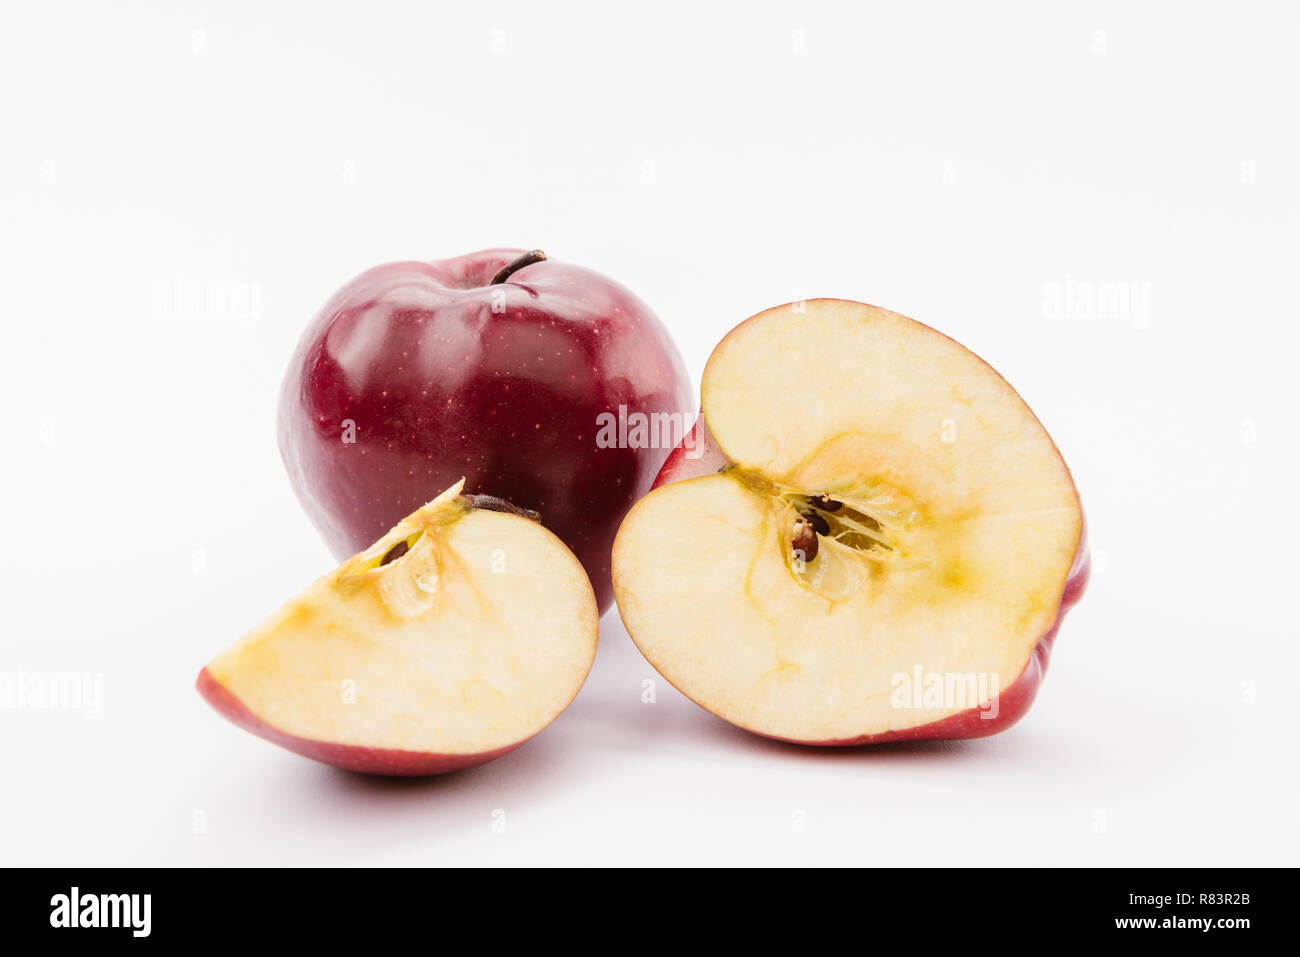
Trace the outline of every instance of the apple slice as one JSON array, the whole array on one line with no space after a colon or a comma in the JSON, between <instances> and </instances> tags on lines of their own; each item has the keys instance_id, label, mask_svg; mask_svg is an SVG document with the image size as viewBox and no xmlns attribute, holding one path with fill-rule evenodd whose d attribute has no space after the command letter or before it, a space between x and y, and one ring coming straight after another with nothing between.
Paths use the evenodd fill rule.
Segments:
<instances>
[{"instance_id":1,"label":"apple slice","mask_svg":"<svg viewBox=\"0 0 1300 957\"><path fill-rule=\"evenodd\" d=\"M629 512L614 543L613 574L618 607L632 639L663 676L699 705L743 728L786 741L832 745L989 735L1016 721L1031 704L1062 616L1082 592L1088 571L1081 506L1069 472L1048 435L1018 394L987 364L948 337L903 316L861 303L827 299L775 307L740 324L715 348L703 374L701 423L665 464L655 488Z\"/></svg>"},{"instance_id":2,"label":"apple slice","mask_svg":"<svg viewBox=\"0 0 1300 957\"><path fill-rule=\"evenodd\" d=\"M481 764L514 749L547 726L577 694L592 665L597 644L598 614L592 587L577 557L533 516L496 499L461 495L463 480L398 524L375 544L322 577L205 668L198 677L198 690L216 709L240 727L315 760L349 770L392 775L436 774Z\"/></svg>"}]
</instances>

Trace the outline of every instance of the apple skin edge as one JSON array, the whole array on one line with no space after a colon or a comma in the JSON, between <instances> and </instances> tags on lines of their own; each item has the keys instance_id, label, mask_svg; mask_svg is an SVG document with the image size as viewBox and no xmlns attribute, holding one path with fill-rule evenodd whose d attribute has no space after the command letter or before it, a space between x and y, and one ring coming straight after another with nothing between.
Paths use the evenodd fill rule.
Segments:
<instances>
[{"instance_id":1,"label":"apple skin edge","mask_svg":"<svg viewBox=\"0 0 1300 957\"><path fill-rule=\"evenodd\" d=\"M988 702L928 724L848 739L832 740L805 740L784 738L749 729L751 733L787 743L809 746L844 747L907 741L966 739L993 735L1009 728L1027 713L1034 701L1047 669L1052 648L1066 614L1081 598L1089 581L1091 565L1085 518L1076 553L1062 590L1057 617L1051 627L1038 641L1019 677L999 696L996 716L986 718ZM701 412L691 432L669 455L651 489L674 482L715 473L729 464L729 460L713 439Z\"/></svg>"},{"instance_id":2,"label":"apple skin edge","mask_svg":"<svg viewBox=\"0 0 1300 957\"><path fill-rule=\"evenodd\" d=\"M313 740L286 733L267 724L250 712L232 692L222 685L204 667L196 680L196 690L218 712L240 728L300 755L340 769L368 774L392 776L427 776L457 771L486 763L513 751L529 739L495 750L471 754L437 754L405 750L372 748Z\"/></svg>"},{"instance_id":3,"label":"apple skin edge","mask_svg":"<svg viewBox=\"0 0 1300 957\"><path fill-rule=\"evenodd\" d=\"M996 716L986 717L988 702L928 724L845 740L819 741L801 741L777 738L790 743L825 746L851 746L906 741L966 739L993 735L1009 728L1021 719L1031 707L1046 673L1053 644L1067 612L1081 599L1090 577L1090 558L1086 542L1086 522L1076 554L1062 591L1058 614L1051 628L1040 638L1019 677L998 696Z\"/></svg>"},{"instance_id":4,"label":"apple skin edge","mask_svg":"<svg viewBox=\"0 0 1300 957\"><path fill-rule=\"evenodd\" d=\"M650 491L673 482L715 473L729 465L730 461L715 442L701 411L698 415L691 430L675 448L670 452L653 482Z\"/></svg>"}]
</instances>

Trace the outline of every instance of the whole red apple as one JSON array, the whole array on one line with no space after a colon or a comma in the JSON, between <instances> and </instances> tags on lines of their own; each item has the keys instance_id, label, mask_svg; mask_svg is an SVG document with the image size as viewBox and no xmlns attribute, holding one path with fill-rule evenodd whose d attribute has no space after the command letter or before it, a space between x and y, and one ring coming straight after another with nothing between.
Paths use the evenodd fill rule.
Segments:
<instances>
[{"instance_id":1,"label":"whole red apple","mask_svg":"<svg viewBox=\"0 0 1300 957\"><path fill-rule=\"evenodd\" d=\"M683 363L667 332L649 308L625 287L589 269L549 260L540 252L496 248L448 260L396 262L375 267L351 280L331 298L306 330L289 365L279 402L279 443L296 495L336 556L342 559L367 547L396 522L463 477L467 493L490 494L532 511L576 553L590 578L602 612L612 601L610 557L615 531L632 504L648 490L665 458L680 438L693 398Z\"/></svg>"}]
</instances>

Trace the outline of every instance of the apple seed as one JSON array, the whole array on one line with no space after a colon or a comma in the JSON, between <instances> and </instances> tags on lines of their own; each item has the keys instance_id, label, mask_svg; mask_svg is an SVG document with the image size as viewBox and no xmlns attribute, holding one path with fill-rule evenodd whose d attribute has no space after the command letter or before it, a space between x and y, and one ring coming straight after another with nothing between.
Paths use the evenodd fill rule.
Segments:
<instances>
[{"instance_id":1,"label":"apple seed","mask_svg":"<svg viewBox=\"0 0 1300 957\"><path fill-rule=\"evenodd\" d=\"M831 527L827 519L815 511L809 511L802 514L802 518L811 524L817 533L821 535L830 535Z\"/></svg>"},{"instance_id":2,"label":"apple seed","mask_svg":"<svg viewBox=\"0 0 1300 957\"><path fill-rule=\"evenodd\" d=\"M394 545L384 556L380 563L380 567L384 566L406 554L410 547L407 541L403 540Z\"/></svg>"},{"instance_id":3,"label":"apple seed","mask_svg":"<svg viewBox=\"0 0 1300 957\"><path fill-rule=\"evenodd\" d=\"M801 556L804 562L811 562L816 558L818 551L818 539L817 534L812 524L801 516L795 523L792 544L792 550Z\"/></svg>"}]
</instances>

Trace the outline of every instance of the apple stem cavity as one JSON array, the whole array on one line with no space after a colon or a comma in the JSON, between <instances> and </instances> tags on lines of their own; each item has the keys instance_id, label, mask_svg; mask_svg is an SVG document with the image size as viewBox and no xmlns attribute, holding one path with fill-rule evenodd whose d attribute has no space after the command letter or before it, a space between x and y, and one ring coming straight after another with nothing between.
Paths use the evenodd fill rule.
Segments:
<instances>
[{"instance_id":1,"label":"apple stem cavity","mask_svg":"<svg viewBox=\"0 0 1300 957\"><path fill-rule=\"evenodd\" d=\"M489 286L503 283L514 273L523 268L547 260L546 254L541 249L533 249L521 255L501 268L490 281Z\"/></svg>"}]
</instances>

